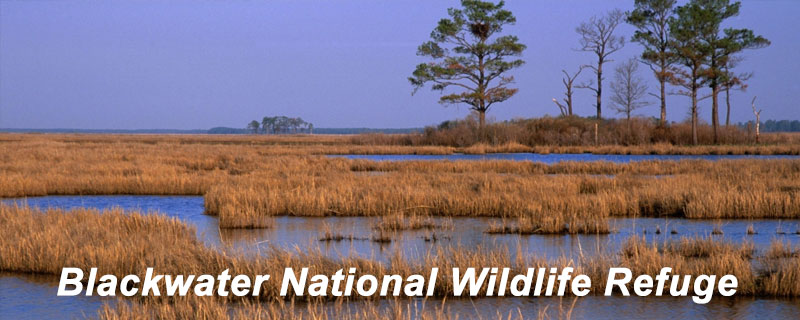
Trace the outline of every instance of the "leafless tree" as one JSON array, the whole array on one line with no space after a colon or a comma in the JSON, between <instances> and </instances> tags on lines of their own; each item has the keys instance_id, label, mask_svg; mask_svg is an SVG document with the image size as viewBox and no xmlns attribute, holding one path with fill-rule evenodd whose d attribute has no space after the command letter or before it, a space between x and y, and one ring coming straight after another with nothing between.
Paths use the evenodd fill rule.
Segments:
<instances>
[{"instance_id":1,"label":"leafless tree","mask_svg":"<svg viewBox=\"0 0 800 320\"><path fill-rule=\"evenodd\" d=\"M760 133L760 115L763 110L759 109L758 111L756 110L755 103L756 98L755 95L751 103L752 109L754 114L756 118L755 123L755 141L757 145L759 143Z\"/></svg>"},{"instance_id":2,"label":"leafless tree","mask_svg":"<svg viewBox=\"0 0 800 320\"><path fill-rule=\"evenodd\" d=\"M562 69L562 73L564 74L562 81L565 87L565 96L563 99L564 104L560 103L556 98L553 98L553 102L558 106L563 116L573 116L573 101L572 96L574 92L573 89L573 84L576 79L580 74L587 66L580 66L577 72L573 74L568 73L567 71Z\"/></svg>"},{"instance_id":3,"label":"leafless tree","mask_svg":"<svg viewBox=\"0 0 800 320\"><path fill-rule=\"evenodd\" d=\"M647 94L648 87L642 78L637 74L639 65L637 59L630 59L621 63L615 70L614 80L610 84L613 92L611 97L612 107L617 113L624 114L629 123L633 112L650 104L644 99Z\"/></svg>"},{"instance_id":4,"label":"leafless tree","mask_svg":"<svg viewBox=\"0 0 800 320\"><path fill-rule=\"evenodd\" d=\"M595 54L598 58L597 65L586 66L595 72L597 82L595 86L591 81L575 87L580 88L589 89L594 92L596 99L597 119L602 118L602 93L603 67L604 63L614 61L607 58L612 54L622 49L625 43L625 38L614 34L616 29L624 20L626 16L622 10L615 9L600 17L593 17L576 28L576 32L580 35L580 51L591 52Z\"/></svg>"}]
</instances>

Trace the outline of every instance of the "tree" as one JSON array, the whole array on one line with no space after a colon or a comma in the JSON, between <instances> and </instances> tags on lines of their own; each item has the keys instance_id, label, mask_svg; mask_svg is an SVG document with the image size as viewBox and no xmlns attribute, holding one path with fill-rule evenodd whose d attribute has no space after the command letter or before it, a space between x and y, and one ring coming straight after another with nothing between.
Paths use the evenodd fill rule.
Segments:
<instances>
[{"instance_id":1,"label":"tree","mask_svg":"<svg viewBox=\"0 0 800 320\"><path fill-rule=\"evenodd\" d=\"M691 97L691 111L692 143L696 145L698 141L697 129L698 123L697 107L698 103L698 92L707 82L704 65L710 54L710 48L701 40L701 36L709 29L711 23L702 7L698 1L692 1L683 6L677 7L675 11L676 16L669 19L669 27L674 39L670 43L671 50L675 53L681 67L673 66L670 73L670 83L684 88L677 93Z\"/></svg>"},{"instance_id":2,"label":"tree","mask_svg":"<svg viewBox=\"0 0 800 320\"><path fill-rule=\"evenodd\" d=\"M760 133L760 115L763 110L759 109L760 110L756 110L755 103L756 98L755 95L751 103L752 110L755 116L755 141L757 145L760 141L759 142Z\"/></svg>"},{"instance_id":3,"label":"tree","mask_svg":"<svg viewBox=\"0 0 800 320\"><path fill-rule=\"evenodd\" d=\"M518 42L518 37L511 35L499 35L505 25L512 25L517 21L510 11L503 9L504 1L496 3L474 0L461 0L462 9L452 8L448 9L449 18L441 19L431 34L431 39L418 47L417 55L431 58L432 62L419 64L408 79L414 87L414 92L428 83L432 83L432 89L443 92L446 88L456 88L463 91L441 96L439 102L446 105L464 103L479 114L480 128L485 126L485 114L493 104L505 101L517 93L518 89L506 87L514 81L513 76L506 75L507 71L523 66L524 60L512 58L521 55L526 46Z\"/></svg>"},{"instance_id":4,"label":"tree","mask_svg":"<svg viewBox=\"0 0 800 320\"><path fill-rule=\"evenodd\" d=\"M718 94L732 75L726 69L733 55L746 49L759 48L764 47L770 44L768 40L760 36L756 36L752 30L727 28L720 32L721 24L727 19L738 15L742 4L737 1L733 3L728 0L694 0L700 7L708 24L708 29L701 33L702 38L710 50L709 58L707 62L708 71L706 75L708 84L712 91L711 95L712 101L712 123L714 143L718 143L719 111Z\"/></svg>"},{"instance_id":5,"label":"tree","mask_svg":"<svg viewBox=\"0 0 800 320\"><path fill-rule=\"evenodd\" d=\"M725 127L730 126L731 104L731 96L730 94L731 90L745 91L748 86L745 82L753 77L753 73L742 73L736 74L730 70L735 68L742 59L741 57L730 57L728 62L724 67L724 71L728 76L721 83L721 90L725 92L726 106L726 116Z\"/></svg>"},{"instance_id":6,"label":"tree","mask_svg":"<svg viewBox=\"0 0 800 320\"><path fill-rule=\"evenodd\" d=\"M664 126L666 122L666 85L671 75L670 68L676 61L676 57L670 49L670 44L672 37L669 26L669 21L673 14L673 9L678 0L635 0L635 9L627 14L627 22L637 28L631 40L643 46L644 50L641 56L642 62L646 64L653 72L660 85L660 92L657 96L660 100L660 114L659 125Z\"/></svg>"},{"instance_id":7,"label":"tree","mask_svg":"<svg viewBox=\"0 0 800 320\"><path fill-rule=\"evenodd\" d=\"M264 117L262 120L262 129L265 133L269 134L271 133L275 133L275 126L277 118L278 117Z\"/></svg>"},{"instance_id":8,"label":"tree","mask_svg":"<svg viewBox=\"0 0 800 320\"><path fill-rule=\"evenodd\" d=\"M562 69L562 73L564 74L562 81L565 87L565 97L563 100L565 104L561 104L556 98L553 98L553 101L559 108L562 116L572 116L573 114L573 83L583 70L586 66L580 66L577 72L571 75L567 71Z\"/></svg>"},{"instance_id":9,"label":"tree","mask_svg":"<svg viewBox=\"0 0 800 320\"><path fill-rule=\"evenodd\" d=\"M644 100L648 89L642 78L637 75L638 67L639 62L635 59L629 59L618 66L615 70L615 74L614 81L610 82L613 93L611 97L612 104L612 108L621 114L625 114L630 126L631 114L636 110L649 105L649 102Z\"/></svg>"},{"instance_id":10,"label":"tree","mask_svg":"<svg viewBox=\"0 0 800 320\"><path fill-rule=\"evenodd\" d=\"M596 87L592 87L592 82L581 84L578 88L589 89L594 92L596 99L597 118L602 119L602 94L603 68L604 63L614 61L607 58L624 47L625 41L624 37L618 36L614 34L615 30L623 20L625 16L621 10L616 9L609 12L604 16L600 17L593 17L587 22L582 23L575 31L581 36L580 43L581 47L579 50L593 53L597 56L598 60L596 67L592 65L586 66L595 72L597 81Z\"/></svg>"},{"instance_id":11,"label":"tree","mask_svg":"<svg viewBox=\"0 0 800 320\"><path fill-rule=\"evenodd\" d=\"M254 120L247 125L247 129L253 131L253 134L258 134L260 125L258 121Z\"/></svg>"}]
</instances>

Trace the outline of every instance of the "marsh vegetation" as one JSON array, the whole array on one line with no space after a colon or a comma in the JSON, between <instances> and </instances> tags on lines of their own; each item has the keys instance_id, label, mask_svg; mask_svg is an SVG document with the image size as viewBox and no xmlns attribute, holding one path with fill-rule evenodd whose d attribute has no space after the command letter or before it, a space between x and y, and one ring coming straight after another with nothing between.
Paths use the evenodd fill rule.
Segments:
<instances>
[{"instance_id":1,"label":"marsh vegetation","mask_svg":"<svg viewBox=\"0 0 800 320\"><path fill-rule=\"evenodd\" d=\"M793 241L754 245L735 237L766 238L779 235L773 224L762 224L759 219L781 219L789 221L800 218L800 159L701 160L614 162L563 162L548 164L526 161L378 161L329 157L325 154L376 153L434 154L461 151L456 147L353 144L354 137L308 136L171 136L1 135L0 140L0 193L4 198L55 195L201 195L204 201L194 204L206 214L179 220L162 215L77 208L70 210L32 208L6 203L0 207L0 269L7 272L57 275L63 266L96 267L109 274L139 274L149 265L164 273L216 274L227 268L242 274L263 274L289 267L311 266L313 272L328 273L352 265L365 274L425 274L433 267L502 265L517 269L540 266L573 266L599 280L610 266L629 266L638 274L652 273L656 266L668 265L685 274L730 273L740 278L740 295L763 297L798 297L798 252ZM259 299L203 299L196 301L133 300L102 309L102 318L125 319L140 311L149 314L181 314L179 309L200 308L210 314L232 311L281 317L299 310L315 319L335 308L349 308L349 302L340 302L338 307L294 297L278 300L275 287L265 286ZM488 245L462 243L465 230L489 238L561 235L613 237L620 232L616 246L559 254L545 254L501 241ZM341 230L331 224L327 232L295 235L317 244L299 247L277 246L253 235L278 232L287 227L286 218L319 219L302 222L321 226L328 219L369 219L338 222L353 227ZM431 248L414 254L391 248L376 257L346 254L330 255L325 246L404 247L410 243L408 237ZM407 317L409 309L387 307L385 302L367 301L351 314L356 318L371 317L380 312ZM699 232L675 224L645 224L646 219L699 219L706 228ZM591 147L599 153L637 153L636 147ZM792 145L729 147L758 149L761 154L796 148ZM228 242L258 244L256 254L223 245ZM436 306L424 312L434 319L453 315ZM451 297L452 289L440 280L436 299ZM781 237L794 237L795 222L783 226ZM631 227L617 221L630 218L644 221ZM215 238L213 247L201 234L211 232ZM713 226L718 226L725 234L714 237ZM203 218L214 222L196 230ZM460 219L474 219L469 230ZM689 153L706 153L693 148Z\"/></svg>"}]
</instances>

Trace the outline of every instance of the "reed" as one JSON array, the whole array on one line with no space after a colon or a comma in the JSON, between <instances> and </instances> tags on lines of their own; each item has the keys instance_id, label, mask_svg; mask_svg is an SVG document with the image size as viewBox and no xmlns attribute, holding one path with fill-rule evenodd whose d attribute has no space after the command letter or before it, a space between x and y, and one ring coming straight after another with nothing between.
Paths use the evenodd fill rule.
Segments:
<instances>
[{"instance_id":1,"label":"reed","mask_svg":"<svg viewBox=\"0 0 800 320\"><path fill-rule=\"evenodd\" d=\"M610 216L666 216L705 219L746 219L761 218L798 219L800 211L800 160L654 161L620 164L603 162L591 163L566 162L553 165L528 162L498 161L436 161L380 162L323 157L315 154L359 151L351 148L393 153L428 152L418 148L440 148L430 146L356 145L347 137L319 136L187 136L153 135L42 135L0 134L0 197L51 195L130 194L204 195L207 213L220 216L221 228L265 228L271 225L270 217L278 215L327 216L379 216L387 218L399 214L410 216L479 216L506 217L511 221L534 212L531 220L543 225L548 218L554 226L570 219L571 211L596 211L593 218L600 219ZM509 143L485 146L507 148L486 151L511 151L520 145ZM548 148L575 148L555 151L584 152L581 146L544 146ZM597 152L616 152L616 146L596 146ZM633 147L620 147L619 152L638 153ZM649 147L667 150L673 145L656 144ZM694 153L704 147L679 147ZM529 206L553 209L544 211L530 210Z\"/></svg>"},{"instance_id":2,"label":"reed","mask_svg":"<svg viewBox=\"0 0 800 320\"><path fill-rule=\"evenodd\" d=\"M541 206L530 206L522 213L511 221L505 218L498 224L490 225L486 232L490 234L519 234L523 235L534 234L606 234L611 232L607 217L602 214L603 210L596 202L583 200L587 203L575 202L560 202L556 201L547 203ZM551 214L556 211L562 214Z\"/></svg>"},{"instance_id":3,"label":"reed","mask_svg":"<svg viewBox=\"0 0 800 320\"><path fill-rule=\"evenodd\" d=\"M423 162L381 163L362 161L350 161L349 170L341 171L347 162L312 173L289 169L293 175L283 175L255 173L245 179L236 179L213 186L205 196L207 213L220 215L222 228L242 212L255 212L262 215L349 216L379 216L394 220L396 225L402 223L405 216L483 216L528 219L520 221L519 225L531 225L531 229L565 229L558 226L579 218L594 219L599 227L608 216L666 216L705 219L743 219L766 218L795 219L800 217L800 195L798 162L793 160L740 160L711 163L706 161L654 162L631 164L589 164L565 163L550 167L531 163L489 162ZM379 171L381 175L360 175L365 171Z\"/></svg>"},{"instance_id":4,"label":"reed","mask_svg":"<svg viewBox=\"0 0 800 320\"><path fill-rule=\"evenodd\" d=\"M800 251L789 243L782 241L776 240L771 242L770 247L766 251L764 255L765 259L776 259L797 257Z\"/></svg>"}]
</instances>

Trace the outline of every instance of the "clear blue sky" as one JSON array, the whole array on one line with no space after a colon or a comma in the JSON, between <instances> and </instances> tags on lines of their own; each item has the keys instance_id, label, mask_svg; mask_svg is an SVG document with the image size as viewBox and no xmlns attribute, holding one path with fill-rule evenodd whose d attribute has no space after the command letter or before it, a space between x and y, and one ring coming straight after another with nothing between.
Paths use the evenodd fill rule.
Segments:
<instances>
[{"instance_id":1,"label":"clear blue sky","mask_svg":"<svg viewBox=\"0 0 800 320\"><path fill-rule=\"evenodd\" d=\"M467 107L443 107L437 103L437 93L426 89L413 96L407 78L421 60L415 54L417 45L427 40L433 27L457 1L305 1L0 1L0 128L71 128L100 129L243 127L248 121L268 115L299 116L319 127L418 127L468 115ZM582 21L613 8L630 9L634 0L616 1L580 0L556 1L508 1L507 6L516 15L518 23L505 31L519 36L528 47L524 55L527 65L512 72L521 91L509 101L493 106L488 116L497 120L558 114L551 98L562 96L561 69L575 70L579 64L594 62L592 54L575 51L579 41L574 29ZM744 0L741 15L731 20L728 26L749 27L773 41L772 47L748 52L740 70L756 72L747 92L734 94L733 121L746 121L752 118L749 100L756 94L764 110L762 119L800 119L800 80L800 37L796 28L800 14L800 0ZM684 96L670 97L668 108L669 120L684 120L689 100ZM576 112L581 115L593 115L592 94L584 89L576 94ZM612 57L618 62L639 54L640 46L631 43ZM710 101L701 102L701 116L710 118ZM640 71L655 90L656 84L645 67ZM656 104L639 112L643 115L657 115ZM629 37L633 32L627 24L618 31ZM581 78L590 79L588 71Z\"/></svg>"}]
</instances>

